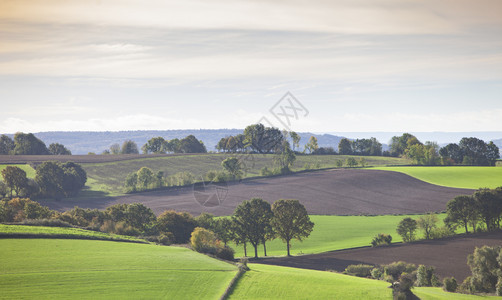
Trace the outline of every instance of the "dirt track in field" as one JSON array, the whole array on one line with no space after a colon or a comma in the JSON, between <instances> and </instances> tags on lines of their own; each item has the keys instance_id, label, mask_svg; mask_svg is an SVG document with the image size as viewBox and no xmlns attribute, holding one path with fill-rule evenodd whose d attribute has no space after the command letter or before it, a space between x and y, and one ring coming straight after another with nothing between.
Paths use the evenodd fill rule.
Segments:
<instances>
[{"instance_id":1,"label":"dirt track in field","mask_svg":"<svg viewBox=\"0 0 502 300\"><path fill-rule=\"evenodd\" d=\"M78 206L84 208L95 208L102 209L118 203L129 203L140 202L148 206L157 214L169 209L180 211L186 211L194 215L206 212L212 213L218 216L231 215L239 203L254 197L259 197L270 202L280 199L297 199L305 205L310 214L329 215L354 215L409 214L439 211L445 210L446 203L457 195L466 194L472 194L473 190L442 187L426 183L402 173L375 170L353 169L337 169L250 180L228 184L228 188L223 187L216 189L194 192L194 188L190 187L133 194L124 196L53 201L41 201L41 203L57 210L66 210ZM224 200L218 205L217 195ZM207 205L203 206L199 203L208 200Z\"/></svg>"},{"instance_id":2,"label":"dirt track in field","mask_svg":"<svg viewBox=\"0 0 502 300\"><path fill-rule=\"evenodd\" d=\"M443 239L423 241L405 244L398 244L382 247L373 248L369 247L329 252L318 254L290 257L261 259L253 262L267 264L310 269L321 270L335 270L341 272L350 264L366 264L375 265L388 264L397 261L403 261L416 264L422 264L436 267L436 272L441 278L454 276L460 284L465 278L471 274L470 270L467 264L467 255L473 253L475 247L480 247L484 245L493 246L497 245L502 246L502 232L486 233L457 236Z\"/></svg>"}]
</instances>

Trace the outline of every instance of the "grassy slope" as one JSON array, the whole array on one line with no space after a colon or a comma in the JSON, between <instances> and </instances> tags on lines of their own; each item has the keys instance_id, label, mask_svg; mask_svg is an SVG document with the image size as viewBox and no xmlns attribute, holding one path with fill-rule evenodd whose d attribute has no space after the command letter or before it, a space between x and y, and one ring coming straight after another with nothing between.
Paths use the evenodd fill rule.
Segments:
<instances>
[{"instance_id":1,"label":"grassy slope","mask_svg":"<svg viewBox=\"0 0 502 300\"><path fill-rule=\"evenodd\" d=\"M8 166L13 166L18 167L22 169L27 173L27 177L30 178L34 178L35 176L35 171L30 165L26 164L0 164L0 172L5 168Z\"/></svg>"},{"instance_id":2,"label":"grassy slope","mask_svg":"<svg viewBox=\"0 0 502 300\"><path fill-rule=\"evenodd\" d=\"M54 236L70 238L75 238L109 240L136 241L140 242L144 242L144 240L138 239L133 237L86 230L78 228L62 227L35 226L21 225L10 225L0 224L0 235L4 236L9 235L33 235Z\"/></svg>"},{"instance_id":3,"label":"grassy slope","mask_svg":"<svg viewBox=\"0 0 502 300\"><path fill-rule=\"evenodd\" d=\"M440 167L424 167L414 166L412 167L376 167L375 169L401 172L426 182L438 185L451 187L477 189L483 187L494 188L502 186L502 167L488 167L466 166Z\"/></svg>"},{"instance_id":4,"label":"grassy slope","mask_svg":"<svg viewBox=\"0 0 502 300\"><path fill-rule=\"evenodd\" d=\"M249 264L251 270L247 272L240 278L230 296L229 299L392 299L392 290L388 288L389 284L387 282L355 277L336 273L266 265L253 264ZM420 287L412 290L422 300L463 299L499 299L502 297L490 297L452 293L445 292L440 288L432 288Z\"/></svg>"},{"instance_id":5,"label":"grassy slope","mask_svg":"<svg viewBox=\"0 0 502 300\"><path fill-rule=\"evenodd\" d=\"M392 290L386 287L390 284L385 282L360 278L334 273L275 266L253 264L249 264L251 270L247 272L240 278L229 299L392 299Z\"/></svg>"},{"instance_id":6,"label":"grassy slope","mask_svg":"<svg viewBox=\"0 0 502 300\"><path fill-rule=\"evenodd\" d=\"M365 246L369 246L372 239L376 234L381 233L391 234L394 243L402 240L395 230L399 222L407 216L403 215L386 215L384 216L311 216L311 220L315 223L314 229L310 236L302 242L292 241L291 255L302 254L321 253L323 252ZM267 242L267 254L270 256L279 256L286 255L286 244L279 239ZM230 245L236 250L235 257L240 257L244 255L242 246ZM248 244L248 256L254 256L254 248ZM258 255L263 257L263 247L261 244L258 248ZM442 220L446 215L440 213L438 225L442 225ZM419 215L411 215L412 218L417 219ZM422 232L417 232L417 236L421 236Z\"/></svg>"},{"instance_id":7,"label":"grassy slope","mask_svg":"<svg viewBox=\"0 0 502 300\"><path fill-rule=\"evenodd\" d=\"M40 239L0 239L1 252L0 259L0 299L18 299L22 298L37 299L79 299L83 298L92 299L98 298L105 299L153 299L160 298L183 299L218 299L236 273L236 266L205 256L184 248L102 241Z\"/></svg>"},{"instance_id":8,"label":"grassy slope","mask_svg":"<svg viewBox=\"0 0 502 300\"><path fill-rule=\"evenodd\" d=\"M490 296L466 295L468 294L452 293L444 292L441 288L421 287L416 287L411 291L422 300L454 300L459 299L457 300L472 299L501 299L502 297Z\"/></svg>"}]
</instances>

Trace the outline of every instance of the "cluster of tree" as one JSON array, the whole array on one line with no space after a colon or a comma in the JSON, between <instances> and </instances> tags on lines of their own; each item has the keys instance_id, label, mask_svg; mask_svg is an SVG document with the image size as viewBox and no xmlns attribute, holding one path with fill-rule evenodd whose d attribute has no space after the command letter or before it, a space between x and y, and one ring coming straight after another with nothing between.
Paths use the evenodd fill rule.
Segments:
<instances>
[{"instance_id":1,"label":"cluster of tree","mask_svg":"<svg viewBox=\"0 0 502 300\"><path fill-rule=\"evenodd\" d=\"M84 187L87 180L87 176L85 170L78 164L71 162L62 163L55 161L49 161L43 163L36 167L36 175L34 180L27 178L26 172L20 168L15 166L8 166L1 172L3 180L0 184L0 195L5 196L9 193L11 198L15 195L18 197L28 197L33 196L48 197L58 199L64 197L74 196Z\"/></svg>"},{"instance_id":2,"label":"cluster of tree","mask_svg":"<svg viewBox=\"0 0 502 300\"><path fill-rule=\"evenodd\" d=\"M374 156L378 156L382 155L382 144L375 138L373 137L369 139L362 139L350 140L344 137L340 142L338 146L338 151L340 155L351 155Z\"/></svg>"},{"instance_id":3,"label":"cluster of tree","mask_svg":"<svg viewBox=\"0 0 502 300\"><path fill-rule=\"evenodd\" d=\"M401 220L398 225L396 231L402 238L404 242L410 242L416 240L416 233L417 229L423 230L424 238L427 239L433 239L446 237L454 234L454 230L447 222L445 226L438 226L438 219L436 215L431 213L426 215L420 216L417 220L407 217Z\"/></svg>"},{"instance_id":4,"label":"cluster of tree","mask_svg":"<svg viewBox=\"0 0 502 300\"><path fill-rule=\"evenodd\" d=\"M297 200L278 200L271 205L262 199L258 198L244 201L237 207L231 218L220 218L216 219L213 215L205 213L201 214L198 218L199 226L207 229L215 233L217 239L221 241L226 246L228 242L233 241L238 245L243 245L245 257L247 254L247 243L251 244L254 248L254 256L258 258L258 246L263 244L264 250L264 254L266 257L266 242L273 239L278 238L282 239L287 245L287 253L290 257L290 242L294 239L301 240L309 236L313 229L314 223L310 221L308 214L304 206Z\"/></svg>"},{"instance_id":5,"label":"cluster of tree","mask_svg":"<svg viewBox=\"0 0 502 300\"><path fill-rule=\"evenodd\" d=\"M450 143L446 146L441 148L434 142L421 143L416 137L408 133L406 133L401 136L394 136L391 141L390 146L390 151L389 155L394 156L402 156L413 160L416 165L453 165L457 164L470 165L483 165L494 166L500 155L498 147L492 142L486 143L479 139L473 137L469 138L462 138L459 144Z\"/></svg>"},{"instance_id":6,"label":"cluster of tree","mask_svg":"<svg viewBox=\"0 0 502 300\"><path fill-rule=\"evenodd\" d=\"M486 143L482 140L472 137L468 138L462 138L459 143L460 144L451 143L439 150L442 159L442 163L446 165L460 164L467 165L480 165L495 166L496 162L500 155L499 148L492 142Z\"/></svg>"},{"instance_id":7,"label":"cluster of tree","mask_svg":"<svg viewBox=\"0 0 502 300\"><path fill-rule=\"evenodd\" d=\"M502 246L496 246L492 247L486 246L475 248L474 253L469 255L467 262L471 270L472 275L466 278L460 286L460 291L467 293L475 293L479 292L484 293L491 293L495 292L497 296L502 296Z\"/></svg>"},{"instance_id":8,"label":"cluster of tree","mask_svg":"<svg viewBox=\"0 0 502 300\"><path fill-rule=\"evenodd\" d=\"M436 287L442 285L438 277L435 272L435 268L431 266L419 265L419 266L401 261L389 264L377 266L361 264L357 265L350 265L345 269L344 273L349 275L376 279L385 281L392 283L394 298L397 299L415 299L411 293L411 289L413 286L422 287ZM408 296L408 297L399 298L399 295Z\"/></svg>"},{"instance_id":9,"label":"cluster of tree","mask_svg":"<svg viewBox=\"0 0 502 300\"><path fill-rule=\"evenodd\" d=\"M194 135L189 135L181 140L176 138L175 139L167 140L161 137L156 137L151 139L141 147L144 154L152 153L156 154L175 153L206 153L207 150L202 141L197 139Z\"/></svg>"},{"instance_id":10,"label":"cluster of tree","mask_svg":"<svg viewBox=\"0 0 502 300\"><path fill-rule=\"evenodd\" d=\"M500 229L500 222L502 218L502 186L495 189L489 189L485 188L479 189L472 195L464 195L458 196L451 200L447 204L447 216L444 221L449 227L455 228L458 226L465 228L466 233L469 232L468 227L470 226L475 233L477 228L479 231L482 224L488 231Z\"/></svg>"},{"instance_id":11,"label":"cluster of tree","mask_svg":"<svg viewBox=\"0 0 502 300\"><path fill-rule=\"evenodd\" d=\"M155 172L151 169L147 167L141 167L138 171L129 173L126 178L124 184L125 189L128 193L132 192L136 192L150 190L159 188L164 187L174 187L190 185L196 182L195 177L191 172L183 171L185 172L179 172L173 175L166 177L162 171Z\"/></svg>"},{"instance_id":12,"label":"cluster of tree","mask_svg":"<svg viewBox=\"0 0 502 300\"><path fill-rule=\"evenodd\" d=\"M71 151L67 149L64 145L58 143L54 143L50 144L48 148L44 142L31 133L26 133L19 132L14 135L13 141L9 136L3 135L0 136L0 155L71 155Z\"/></svg>"}]
</instances>

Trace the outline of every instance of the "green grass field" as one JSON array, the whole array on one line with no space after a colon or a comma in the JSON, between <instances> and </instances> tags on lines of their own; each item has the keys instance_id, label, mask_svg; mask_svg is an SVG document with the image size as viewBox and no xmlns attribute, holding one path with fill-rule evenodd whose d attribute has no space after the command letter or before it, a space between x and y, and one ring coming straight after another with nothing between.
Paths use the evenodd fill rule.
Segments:
<instances>
[{"instance_id":1,"label":"green grass field","mask_svg":"<svg viewBox=\"0 0 502 300\"><path fill-rule=\"evenodd\" d=\"M77 228L65 227L32 226L24 225L10 225L0 224L0 236L4 236L14 235L19 236L26 235L30 236L37 235L48 237L54 236L60 238L85 239L108 240L124 241L143 242L147 242L133 237L99 232Z\"/></svg>"},{"instance_id":2,"label":"green grass field","mask_svg":"<svg viewBox=\"0 0 502 300\"><path fill-rule=\"evenodd\" d=\"M35 171L30 165L26 164L0 164L0 172L8 166L13 166L18 167L25 171L27 175L28 178L34 178L35 176Z\"/></svg>"},{"instance_id":3,"label":"green grass field","mask_svg":"<svg viewBox=\"0 0 502 300\"><path fill-rule=\"evenodd\" d=\"M292 240L291 255L319 253L336 250L366 246L370 246L370 242L376 234L381 233L391 234L394 242L399 242L403 239L396 233L396 228L399 222L407 216L403 215L367 216L324 216L314 215L310 219L315 223L314 229L310 236L302 242ZM286 255L286 244L279 239L275 239L266 243L268 256L281 256ZM243 246L229 245L236 251L235 256L240 257L244 256ZM249 243L247 247L248 256L254 256L254 249ZM442 226L442 220L447 215L443 214L438 214L438 225ZM259 245L258 250L259 257L263 256L263 245ZM419 215L411 215L410 217L414 219L418 219ZM417 231L417 237L421 237L422 233Z\"/></svg>"},{"instance_id":4,"label":"green grass field","mask_svg":"<svg viewBox=\"0 0 502 300\"><path fill-rule=\"evenodd\" d=\"M277 266L254 264L248 264L251 270L247 272L239 279L228 299L392 299L392 290L388 288L389 283L385 282L335 273ZM500 299L502 297L469 295L444 292L441 288L416 287L411 290L422 300L477 299Z\"/></svg>"},{"instance_id":5,"label":"green grass field","mask_svg":"<svg viewBox=\"0 0 502 300\"><path fill-rule=\"evenodd\" d=\"M366 279L328 272L255 264L249 264L251 270L245 273L238 281L229 298L230 299L392 299L392 291L388 287L388 283L381 281Z\"/></svg>"},{"instance_id":6,"label":"green grass field","mask_svg":"<svg viewBox=\"0 0 502 300\"><path fill-rule=\"evenodd\" d=\"M442 290L442 288L424 287L413 287L412 292L422 300L451 300L484 299L501 299L502 297L493 296L477 295L472 295L456 293L449 293Z\"/></svg>"},{"instance_id":7,"label":"green grass field","mask_svg":"<svg viewBox=\"0 0 502 300\"><path fill-rule=\"evenodd\" d=\"M476 189L485 187L490 188L494 188L502 186L502 167L489 167L467 166L435 167L423 167L419 166L407 167L375 167L374 169L400 172L411 176L426 182L438 185L459 188L463 188Z\"/></svg>"},{"instance_id":8,"label":"green grass field","mask_svg":"<svg viewBox=\"0 0 502 300\"><path fill-rule=\"evenodd\" d=\"M176 299L218 299L222 294L237 271L236 266L197 253L185 248L105 241L50 239L0 239L0 248L3 252L0 256L0 299L157 299L161 298Z\"/></svg>"}]
</instances>

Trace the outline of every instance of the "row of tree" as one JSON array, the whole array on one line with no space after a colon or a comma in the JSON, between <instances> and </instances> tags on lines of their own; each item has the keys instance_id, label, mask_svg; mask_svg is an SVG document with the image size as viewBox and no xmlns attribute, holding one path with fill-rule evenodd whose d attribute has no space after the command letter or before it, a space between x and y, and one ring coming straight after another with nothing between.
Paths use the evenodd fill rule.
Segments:
<instances>
[{"instance_id":1,"label":"row of tree","mask_svg":"<svg viewBox=\"0 0 502 300\"><path fill-rule=\"evenodd\" d=\"M14 140L5 135L0 135L0 155L71 155L71 151L67 149L64 145L57 143L51 143L48 148L45 143L41 140L31 133L26 133L19 132L14 135Z\"/></svg>"},{"instance_id":2,"label":"row of tree","mask_svg":"<svg viewBox=\"0 0 502 300\"><path fill-rule=\"evenodd\" d=\"M180 140L176 138L170 140L166 140L162 137L155 137L150 139L143 145L141 149L144 154L154 153L155 154L178 153L205 153L207 152L206 148L201 140L197 140L196 136L190 135ZM105 150L102 154L139 154L139 150L137 144L131 140L125 140L121 146L117 143L111 145L109 150Z\"/></svg>"},{"instance_id":3,"label":"row of tree","mask_svg":"<svg viewBox=\"0 0 502 300\"><path fill-rule=\"evenodd\" d=\"M428 142L422 143L414 136L408 133L399 136L395 136L391 139L389 156L397 156L406 157L413 160L415 164L422 165L479 165L494 166L497 160L500 156L499 148L492 142L486 143L482 140L472 137L466 138L462 138L458 144L451 143L441 148L434 142Z\"/></svg>"},{"instance_id":4,"label":"row of tree","mask_svg":"<svg viewBox=\"0 0 502 300\"><path fill-rule=\"evenodd\" d=\"M373 137L369 139L362 139L350 140L344 137L340 142L338 146L338 153L341 155L350 155L373 156L382 156L382 144L375 138Z\"/></svg>"},{"instance_id":5,"label":"row of tree","mask_svg":"<svg viewBox=\"0 0 502 300\"><path fill-rule=\"evenodd\" d=\"M49 161L43 163L36 167L36 175L34 180L27 178L26 172L21 168L14 166L8 166L1 171L3 181L0 181L0 195L4 197L9 194L11 198L15 195L18 197L45 197L59 199L63 197L75 196L84 187L87 180L87 175L84 169L78 164L71 162L62 163L55 161Z\"/></svg>"},{"instance_id":6,"label":"row of tree","mask_svg":"<svg viewBox=\"0 0 502 300\"><path fill-rule=\"evenodd\" d=\"M484 225L488 231L500 229L500 223L502 219L502 186L495 189L482 188L475 191L473 195L464 195L458 196L451 200L447 204L447 216L444 222L448 225L456 227L459 226L464 228L467 234L469 232L468 228L472 226L472 231L475 232L479 225L484 223Z\"/></svg>"}]
</instances>

